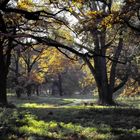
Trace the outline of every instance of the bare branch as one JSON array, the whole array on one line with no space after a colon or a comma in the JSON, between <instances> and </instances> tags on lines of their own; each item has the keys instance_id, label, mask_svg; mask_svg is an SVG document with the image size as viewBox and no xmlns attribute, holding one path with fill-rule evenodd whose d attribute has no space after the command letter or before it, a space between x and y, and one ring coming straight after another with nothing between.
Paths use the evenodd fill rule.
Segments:
<instances>
[{"instance_id":1,"label":"bare branch","mask_svg":"<svg viewBox=\"0 0 140 140\"><path fill-rule=\"evenodd\" d=\"M72 58L67 54L64 52L58 47L56 47L61 53L71 60L76 61L78 61L76 59Z\"/></svg>"}]
</instances>

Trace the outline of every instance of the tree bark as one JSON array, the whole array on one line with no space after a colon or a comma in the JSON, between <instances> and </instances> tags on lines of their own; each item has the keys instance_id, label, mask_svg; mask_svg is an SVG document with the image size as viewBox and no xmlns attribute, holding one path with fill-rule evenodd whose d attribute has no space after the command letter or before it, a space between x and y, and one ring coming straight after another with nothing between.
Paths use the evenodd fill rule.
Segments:
<instances>
[{"instance_id":1,"label":"tree bark","mask_svg":"<svg viewBox=\"0 0 140 140\"><path fill-rule=\"evenodd\" d=\"M58 74L58 83L59 95L62 96L63 96L62 83L62 78L61 74Z\"/></svg>"},{"instance_id":2,"label":"tree bark","mask_svg":"<svg viewBox=\"0 0 140 140\"><path fill-rule=\"evenodd\" d=\"M39 85L35 85L36 91L36 95L39 96Z\"/></svg>"},{"instance_id":3,"label":"tree bark","mask_svg":"<svg viewBox=\"0 0 140 140\"><path fill-rule=\"evenodd\" d=\"M6 89L7 85L7 72L5 63L4 58L5 58L3 54L2 49L0 51L0 104L2 105L6 105L7 103L7 97L6 93L7 93Z\"/></svg>"},{"instance_id":4,"label":"tree bark","mask_svg":"<svg viewBox=\"0 0 140 140\"><path fill-rule=\"evenodd\" d=\"M107 70L103 67L107 67L105 66L105 62L104 58L105 60L104 56L103 58L99 57L95 57L97 58L94 58L94 66L93 66L88 58L83 58L86 63L88 66L91 72L95 79L98 91L99 98L98 103L98 104L103 105L114 105L113 96L112 98L113 93L110 93L109 88L107 77Z\"/></svg>"},{"instance_id":5,"label":"tree bark","mask_svg":"<svg viewBox=\"0 0 140 140\"><path fill-rule=\"evenodd\" d=\"M106 56L106 48L102 47L105 46L105 34L99 34L101 35L96 37L99 39L95 39L98 41L95 42L96 48L95 46L95 51L99 54L101 54L101 56L98 56L94 57L94 61L95 73L95 80L97 84L98 91L99 97L98 103L102 105L112 105L114 104L113 97L112 98L113 93L109 91L109 87L107 71L107 66L106 57L100 57L102 56Z\"/></svg>"},{"instance_id":6,"label":"tree bark","mask_svg":"<svg viewBox=\"0 0 140 140\"><path fill-rule=\"evenodd\" d=\"M5 74L5 71L1 71L0 69L0 103L3 107L4 106L8 104L7 99L7 94L5 93L7 93L6 89L7 83L7 78ZM1 66L1 65L0 64L0 66Z\"/></svg>"},{"instance_id":7,"label":"tree bark","mask_svg":"<svg viewBox=\"0 0 140 140\"><path fill-rule=\"evenodd\" d=\"M103 57L99 57L95 59L94 64L96 66L95 71L96 69L95 76L94 75L95 79L97 85L99 97L98 103L102 105L113 105L114 103L113 98L112 94L113 96L113 92L110 92L109 87L107 73L106 63L106 59Z\"/></svg>"},{"instance_id":8,"label":"tree bark","mask_svg":"<svg viewBox=\"0 0 140 140\"><path fill-rule=\"evenodd\" d=\"M113 99L113 92L115 91L111 90L110 89L110 84L108 79L107 66L106 57L103 56L106 56L106 48L102 47L105 46L105 36L104 34L100 34L100 36L96 35L95 36L96 38L94 44L95 42L95 52L98 54L100 54L100 56L94 56L93 58L94 62L94 66L90 61L90 58L86 57L84 57L84 60L88 66L91 72L95 79L98 91L99 98L98 103L101 105L114 105L115 103ZM114 90L114 83L113 85L112 84Z\"/></svg>"},{"instance_id":9,"label":"tree bark","mask_svg":"<svg viewBox=\"0 0 140 140\"><path fill-rule=\"evenodd\" d=\"M19 80L18 82L19 72L19 60L20 54L20 50L16 50L15 54L16 52L15 61L15 83L16 87L17 87L15 91L18 99L19 97L20 99L22 91L20 85Z\"/></svg>"},{"instance_id":10,"label":"tree bark","mask_svg":"<svg viewBox=\"0 0 140 140\"><path fill-rule=\"evenodd\" d=\"M95 52L98 54L100 54L100 56L93 56L94 64L94 66L90 61L91 57L90 59L88 56L83 57L83 58L90 70L95 79L98 91L99 99L98 103L102 105L115 105L115 103L113 99L113 93L118 90L124 85L127 80L128 76L116 87L115 82L117 81L115 80L116 74L116 68L119 57L121 53L121 51L123 47L123 43L122 32L120 32L119 37L119 42L117 47L114 53L114 61L112 61L112 66L110 70L110 72L108 75L107 67L107 63L106 52L107 48L103 46L105 46L105 35L104 33L100 34L94 34L95 38L94 42L95 46Z\"/></svg>"},{"instance_id":11,"label":"tree bark","mask_svg":"<svg viewBox=\"0 0 140 140\"><path fill-rule=\"evenodd\" d=\"M27 96L29 100L31 96L32 89L31 85L27 85L26 90L27 88Z\"/></svg>"}]
</instances>

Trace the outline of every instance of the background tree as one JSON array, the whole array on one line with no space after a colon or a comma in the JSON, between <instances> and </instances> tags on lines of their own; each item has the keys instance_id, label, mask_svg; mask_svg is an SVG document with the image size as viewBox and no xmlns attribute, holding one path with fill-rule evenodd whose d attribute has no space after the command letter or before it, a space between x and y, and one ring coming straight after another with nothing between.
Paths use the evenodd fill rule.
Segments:
<instances>
[{"instance_id":1,"label":"background tree","mask_svg":"<svg viewBox=\"0 0 140 140\"><path fill-rule=\"evenodd\" d=\"M60 96L61 96L67 92L68 93L66 90L66 85L68 88L68 83L71 84L66 80L69 80L65 77L69 75L67 74L70 73L72 74L72 71L76 70L74 71L80 72L80 69L79 71L77 70L79 66L80 64L72 59L73 55L71 54L68 55L72 57L70 58L66 57L65 54L62 53L57 50L58 49L52 48L48 48L45 52L44 50L43 58L44 56L44 60L40 62L40 69L42 69L46 74L46 85L48 81L52 83L51 87L52 89L52 94L56 94L56 92L58 92ZM74 78L74 74L73 76L71 75L72 80ZM70 88L71 85L69 85L69 90ZM76 77L76 74L75 75ZM79 77L80 79L80 76ZM77 82L78 84L78 81Z\"/></svg>"}]
</instances>

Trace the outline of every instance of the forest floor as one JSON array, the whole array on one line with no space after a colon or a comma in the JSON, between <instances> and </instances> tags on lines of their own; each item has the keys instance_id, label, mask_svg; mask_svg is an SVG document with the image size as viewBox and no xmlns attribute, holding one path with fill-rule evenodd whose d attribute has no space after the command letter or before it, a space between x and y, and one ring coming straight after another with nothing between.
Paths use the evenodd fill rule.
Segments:
<instances>
[{"instance_id":1,"label":"forest floor","mask_svg":"<svg viewBox=\"0 0 140 140\"><path fill-rule=\"evenodd\" d=\"M79 95L68 98L69 97L65 97L59 98L61 97L38 96L40 97L33 96L30 100L23 98L17 100L15 96L9 96L9 102L16 104L17 108L9 109L4 108L0 108L0 140L139 140L140 138L140 96L134 97L125 98L123 97L117 98L117 102L121 103L123 106L111 107L98 106L94 103L96 103L96 96L93 100L91 96L82 96Z\"/></svg>"}]
</instances>

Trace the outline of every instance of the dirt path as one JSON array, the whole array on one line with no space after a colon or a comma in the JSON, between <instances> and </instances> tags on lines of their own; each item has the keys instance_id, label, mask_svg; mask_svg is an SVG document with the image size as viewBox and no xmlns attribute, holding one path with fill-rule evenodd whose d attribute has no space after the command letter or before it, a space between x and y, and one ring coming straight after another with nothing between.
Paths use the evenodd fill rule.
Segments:
<instances>
[{"instance_id":1,"label":"dirt path","mask_svg":"<svg viewBox=\"0 0 140 140\"><path fill-rule=\"evenodd\" d=\"M65 104L67 105L62 105L61 107L71 106L75 106L83 104L85 102L93 102L93 99L74 99L73 103Z\"/></svg>"}]
</instances>

